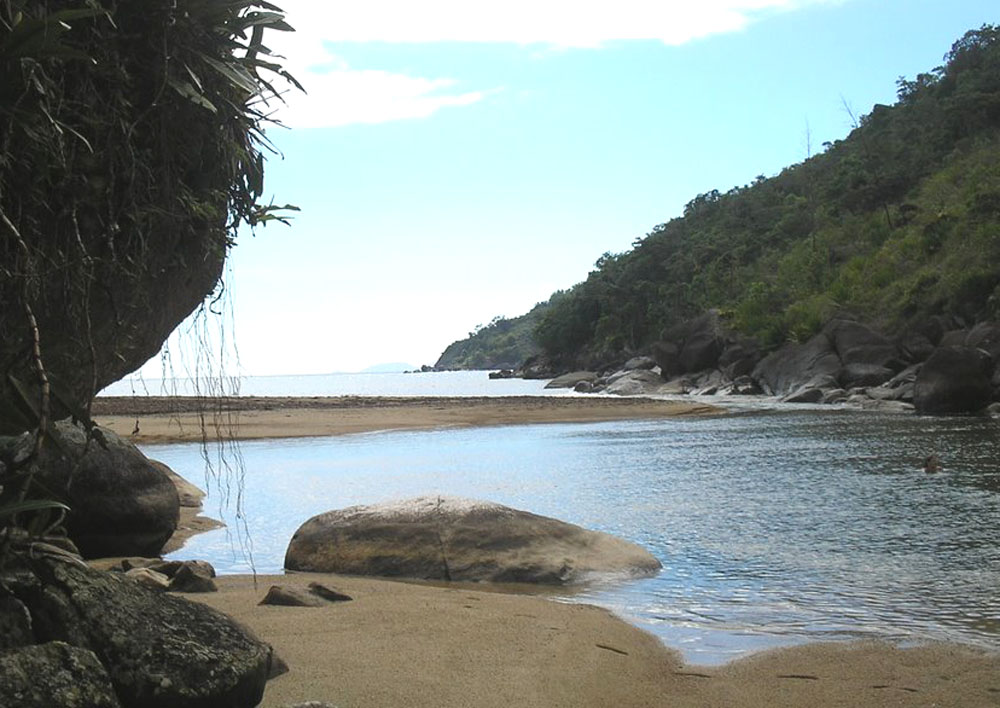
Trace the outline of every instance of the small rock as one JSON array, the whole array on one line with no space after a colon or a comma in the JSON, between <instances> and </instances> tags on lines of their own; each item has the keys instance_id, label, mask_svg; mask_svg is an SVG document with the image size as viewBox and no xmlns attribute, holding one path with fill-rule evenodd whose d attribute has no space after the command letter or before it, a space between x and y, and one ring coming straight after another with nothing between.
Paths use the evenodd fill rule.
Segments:
<instances>
[{"instance_id":1,"label":"small rock","mask_svg":"<svg viewBox=\"0 0 1000 708\"><path fill-rule=\"evenodd\" d=\"M269 670L267 678L270 680L275 678L288 672L290 669L287 664L276 652L272 651Z\"/></svg>"},{"instance_id":2,"label":"small rock","mask_svg":"<svg viewBox=\"0 0 1000 708\"><path fill-rule=\"evenodd\" d=\"M280 708L337 708L336 705L322 701L308 701L296 703L285 704Z\"/></svg>"},{"instance_id":3,"label":"small rock","mask_svg":"<svg viewBox=\"0 0 1000 708\"><path fill-rule=\"evenodd\" d=\"M846 401L848 397L848 393L843 389L833 389L825 392L820 402L824 404L837 404Z\"/></svg>"},{"instance_id":4,"label":"small rock","mask_svg":"<svg viewBox=\"0 0 1000 708\"><path fill-rule=\"evenodd\" d=\"M260 601L259 605L295 606L300 607L320 607L326 605L326 601L316 595L301 589L276 585L272 585L265 597Z\"/></svg>"},{"instance_id":5,"label":"small rock","mask_svg":"<svg viewBox=\"0 0 1000 708\"><path fill-rule=\"evenodd\" d=\"M170 578L163 574L149 568L134 568L125 572L125 575L135 580L140 584L155 590L166 591L170 586Z\"/></svg>"},{"instance_id":6,"label":"small rock","mask_svg":"<svg viewBox=\"0 0 1000 708\"><path fill-rule=\"evenodd\" d=\"M309 592L330 602L340 602L354 600L351 596L342 593L317 582L313 582L309 584Z\"/></svg>"},{"instance_id":7,"label":"small rock","mask_svg":"<svg viewBox=\"0 0 1000 708\"><path fill-rule=\"evenodd\" d=\"M204 568L193 563L184 563L176 572L171 579L169 589L175 592L196 593L217 591L217 587L212 578L214 574L214 569L210 572Z\"/></svg>"}]
</instances>

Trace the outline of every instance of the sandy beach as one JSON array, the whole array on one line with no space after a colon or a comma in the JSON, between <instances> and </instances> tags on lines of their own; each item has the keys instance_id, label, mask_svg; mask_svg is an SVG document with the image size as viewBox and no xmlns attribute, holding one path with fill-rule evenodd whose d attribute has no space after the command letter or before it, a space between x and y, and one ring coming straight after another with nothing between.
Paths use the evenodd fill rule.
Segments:
<instances>
[{"instance_id":1,"label":"sandy beach","mask_svg":"<svg viewBox=\"0 0 1000 708\"><path fill-rule=\"evenodd\" d=\"M243 397L206 400L188 397L101 397L94 400L92 413L96 422L139 444L202 440L203 433L210 438L252 439L326 436L387 430L541 423L585 422L721 414L720 408L696 402L590 396L436 397L345 397Z\"/></svg>"},{"instance_id":2,"label":"sandy beach","mask_svg":"<svg viewBox=\"0 0 1000 708\"><path fill-rule=\"evenodd\" d=\"M653 636L600 608L555 602L540 594L511 594L495 587L460 585L447 586L306 573L281 576L226 576L218 578L219 592L187 596L231 615L271 645L290 670L269 682L262 706L279 707L305 701L325 701L340 708L416 708L693 707L958 706L975 708L1000 705L1000 655L944 644L903 649L879 643L815 644L762 653L719 667L692 666ZM717 414L719 409L695 403L595 397L431 398L230 398L201 415L197 399L99 398L94 407L95 420L140 443L202 439L202 432L240 439L335 435L381 430L653 418ZM318 608L259 606L271 584L303 587L316 580L355 599ZM211 523L188 508L170 548Z\"/></svg>"},{"instance_id":3,"label":"sandy beach","mask_svg":"<svg viewBox=\"0 0 1000 708\"><path fill-rule=\"evenodd\" d=\"M972 708L1000 705L1000 657L946 644L904 649L878 644L818 644L763 653L719 667L691 666L653 637L597 607L553 602L542 597L491 592L469 585L448 587L341 576L302 573L263 577L229 576L218 578L220 592L189 596L232 615L270 643L291 670L269 682L262 706L273 707L305 701L326 701L341 708L502 708L591 708L689 707L957 706ZM303 587L316 580L355 599L314 608L257 605L272 584Z\"/></svg>"}]
</instances>

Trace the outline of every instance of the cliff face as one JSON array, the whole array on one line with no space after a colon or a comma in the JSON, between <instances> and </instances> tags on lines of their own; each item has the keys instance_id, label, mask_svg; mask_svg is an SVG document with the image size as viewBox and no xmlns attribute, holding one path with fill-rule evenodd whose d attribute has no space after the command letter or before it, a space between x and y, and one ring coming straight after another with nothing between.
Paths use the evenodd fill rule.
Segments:
<instances>
[{"instance_id":1,"label":"cliff face","mask_svg":"<svg viewBox=\"0 0 1000 708\"><path fill-rule=\"evenodd\" d=\"M216 287L235 226L259 216L255 201L261 190L260 115L249 105L257 83L254 52L233 56L253 18L253 3L179 1L176 5L116 2L103 11L77 9L68 2L15 2L1 7L0 42L0 105L13 107L0 122L0 435L33 428L40 412L42 370L51 385L52 417L84 409L97 391L140 366L157 351L170 332Z\"/></svg>"}]
</instances>

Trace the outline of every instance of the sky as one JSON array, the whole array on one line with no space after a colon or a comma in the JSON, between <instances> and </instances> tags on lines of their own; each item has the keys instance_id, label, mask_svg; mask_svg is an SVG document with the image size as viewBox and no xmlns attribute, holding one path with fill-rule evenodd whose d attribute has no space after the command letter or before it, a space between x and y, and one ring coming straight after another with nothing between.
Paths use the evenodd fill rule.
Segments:
<instances>
[{"instance_id":1,"label":"sky","mask_svg":"<svg viewBox=\"0 0 1000 708\"><path fill-rule=\"evenodd\" d=\"M266 130L276 150L266 164L265 201L299 206L290 226L274 225L241 235L231 253L225 283L230 310L223 322L226 340L239 354L224 357L230 374L257 375L352 372L385 362L432 365L447 346L498 315L514 317L585 278L603 252L623 252L657 225L680 215L686 202L711 189L727 190L805 159L850 132L852 117L895 100L896 79L932 69L964 31L1000 21L996 0L665 0L657 2L539 0L486 3L463 0L369 0L350 2L276 0L296 33L271 33L265 40L308 93L288 92L273 114L284 125ZM184 358L191 327L183 324L169 345L173 359ZM161 365L154 359L142 372L157 376Z\"/></svg>"}]
</instances>

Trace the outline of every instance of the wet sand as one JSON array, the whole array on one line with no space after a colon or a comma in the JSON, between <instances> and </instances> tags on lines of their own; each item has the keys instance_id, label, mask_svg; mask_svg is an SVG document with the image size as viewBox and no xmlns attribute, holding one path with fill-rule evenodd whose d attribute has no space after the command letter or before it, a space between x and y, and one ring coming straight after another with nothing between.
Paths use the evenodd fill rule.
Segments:
<instances>
[{"instance_id":1,"label":"wet sand","mask_svg":"<svg viewBox=\"0 0 1000 708\"><path fill-rule=\"evenodd\" d=\"M347 397L242 397L205 400L185 397L100 397L94 401L92 413L96 422L139 444L222 438L247 439L326 436L388 430L544 423L593 422L632 419L651 419L719 414L722 409L696 402L593 396L435 397Z\"/></svg>"},{"instance_id":2,"label":"wet sand","mask_svg":"<svg viewBox=\"0 0 1000 708\"><path fill-rule=\"evenodd\" d=\"M763 653L719 667L686 666L678 653L663 646L657 639L597 607L553 602L542 597L488 592L470 585L447 587L340 576L302 573L283 576L258 576L256 588L248 575L219 577L220 593L188 596L228 613L270 643L291 670L269 682L262 706L277 706L310 700L326 701L341 708L397 707L425 708L521 708L694 707L959 706L970 708L1000 705L1000 657L946 644L901 650L884 644L817 644ZM304 586L315 579L355 598L315 609L257 605L272 584Z\"/></svg>"}]
</instances>

